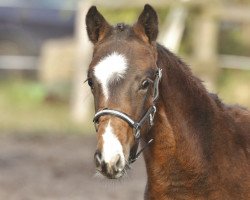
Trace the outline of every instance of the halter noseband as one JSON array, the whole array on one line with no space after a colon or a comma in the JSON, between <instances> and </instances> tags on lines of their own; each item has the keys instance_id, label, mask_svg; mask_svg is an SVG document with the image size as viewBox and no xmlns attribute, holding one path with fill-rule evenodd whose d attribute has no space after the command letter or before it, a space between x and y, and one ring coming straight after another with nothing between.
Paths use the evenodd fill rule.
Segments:
<instances>
[{"instance_id":1,"label":"halter noseband","mask_svg":"<svg viewBox=\"0 0 250 200\"><path fill-rule=\"evenodd\" d=\"M150 129L152 127L154 118L156 112L156 108L155 103L159 96L159 82L162 76L162 69L158 68L157 70L156 77L154 81L154 84L153 103L149 108L142 118L141 118L139 122L137 122L129 117L128 115L120 111L115 110L106 108L97 112L94 117L93 120L97 132L98 128L98 121L101 116L108 115L112 115L121 119L127 122L134 130L134 136L137 141L140 139L141 133L140 135L140 130L142 126L146 121L149 118ZM132 156L129 161L129 164L134 162L145 148L145 147L153 141L153 139L151 139L147 144L147 145L143 147L140 151ZM136 150L137 152L137 147Z\"/></svg>"}]
</instances>

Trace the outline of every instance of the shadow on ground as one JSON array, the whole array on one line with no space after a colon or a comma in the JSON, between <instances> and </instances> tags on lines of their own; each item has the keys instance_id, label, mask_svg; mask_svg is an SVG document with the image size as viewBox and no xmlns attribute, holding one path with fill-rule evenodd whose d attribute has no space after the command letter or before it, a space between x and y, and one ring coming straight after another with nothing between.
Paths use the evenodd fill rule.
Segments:
<instances>
[{"instance_id":1,"label":"shadow on ground","mask_svg":"<svg viewBox=\"0 0 250 200\"><path fill-rule=\"evenodd\" d=\"M111 181L94 176L95 172L93 161L93 155L96 145L94 137L84 136L42 136L18 135L4 135L0 137L0 199L17 200L106 200L110 200L114 199L119 200L142 200L146 181L145 174L145 169L143 163L142 157L134 164L126 177L120 181Z\"/></svg>"}]
</instances>

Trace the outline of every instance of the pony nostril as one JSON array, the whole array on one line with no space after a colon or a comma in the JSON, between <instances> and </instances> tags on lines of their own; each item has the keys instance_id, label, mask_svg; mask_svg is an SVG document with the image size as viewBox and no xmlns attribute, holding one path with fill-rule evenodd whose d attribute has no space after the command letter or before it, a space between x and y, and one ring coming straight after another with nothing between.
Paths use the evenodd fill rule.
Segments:
<instances>
[{"instance_id":1,"label":"pony nostril","mask_svg":"<svg viewBox=\"0 0 250 200\"><path fill-rule=\"evenodd\" d=\"M115 165L115 171L117 172L121 170L122 164L122 160L120 155L118 155Z\"/></svg>"},{"instance_id":2,"label":"pony nostril","mask_svg":"<svg viewBox=\"0 0 250 200\"><path fill-rule=\"evenodd\" d=\"M95 153L94 158L96 166L96 167L100 167L102 162L102 157L100 151L97 150Z\"/></svg>"}]
</instances>

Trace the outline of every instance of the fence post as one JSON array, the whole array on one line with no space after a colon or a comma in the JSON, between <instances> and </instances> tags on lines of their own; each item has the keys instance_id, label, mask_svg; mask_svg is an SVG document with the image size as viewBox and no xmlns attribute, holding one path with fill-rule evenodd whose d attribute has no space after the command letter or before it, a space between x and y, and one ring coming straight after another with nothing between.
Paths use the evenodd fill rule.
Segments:
<instances>
[{"instance_id":1,"label":"fence post","mask_svg":"<svg viewBox=\"0 0 250 200\"><path fill-rule=\"evenodd\" d=\"M159 37L160 37L161 43L170 50L175 53L178 53L183 35L185 27L185 23L188 13L188 12L185 6L183 5L177 5L179 6L171 7L170 6L171 10L167 17L166 17L164 25L162 29L162 32Z\"/></svg>"},{"instance_id":2,"label":"fence post","mask_svg":"<svg viewBox=\"0 0 250 200\"><path fill-rule=\"evenodd\" d=\"M74 72L73 83L73 90L71 100L71 114L74 121L77 122L82 123L89 119L89 115L91 110L91 101L92 101L89 88L84 82L86 79L86 74L88 65L90 61L91 55L91 45L88 39L86 30L85 19L88 10L91 5L91 1L80 1L78 7L75 27L76 49L76 59Z\"/></svg>"},{"instance_id":3,"label":"fence post","mask_svg":"<svg viewBox=\"0 0 250 200\"><path fill-rule=\"evenodd\" d=\"M218 67L218 54L217 50L218 38L218 30L219 25L218 21L215 17L214 12L216 9L211 5L206 5L206 7L201 7L201 12L194 22L193 33L192 32L193 38L193 48L194 66L196 66L194 70L205 82L206 87L214 91L216 88L216 82L219 68Z\"/></svg>"}]
</instances>

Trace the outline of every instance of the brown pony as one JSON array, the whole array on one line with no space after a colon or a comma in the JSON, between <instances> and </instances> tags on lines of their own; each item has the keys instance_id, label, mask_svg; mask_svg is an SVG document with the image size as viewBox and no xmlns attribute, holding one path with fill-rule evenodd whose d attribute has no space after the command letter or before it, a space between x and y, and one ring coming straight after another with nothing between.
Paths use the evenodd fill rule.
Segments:
<instances>
[{"instance_id":1,"label":"brown pony","mask_svg":"<svg viewBox=\"0 0 250 200\"><path fill-rule=\"evenodd\" d=\"M145 199L151 200L182 199L220 199L245 200L250 199L249 156L250 112L238 106L228 106L222 103L217 95L208 93L198 78L194 77L185 63L172 53L156 42L158 31L158 20L156 12L150 5L145 5L144 9L135 24L131 26L121 23L114 26L110 26L94 6L89 9L86 19L87 30L89 38L94 45L93 57L88 70L88 83L93 93L96 112L94 119L96 125L98 142L95 157L96 167L98 171L108 178L117 179L122 176L139 154L143 150L147 173L147 183L145 193ZM145 147L138 153L137 151L138 143Z\"/></svg>"}]
</instances>

